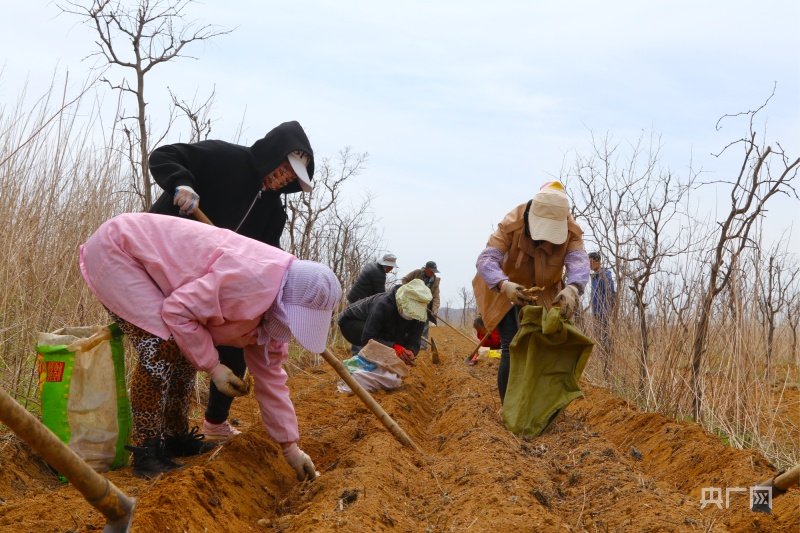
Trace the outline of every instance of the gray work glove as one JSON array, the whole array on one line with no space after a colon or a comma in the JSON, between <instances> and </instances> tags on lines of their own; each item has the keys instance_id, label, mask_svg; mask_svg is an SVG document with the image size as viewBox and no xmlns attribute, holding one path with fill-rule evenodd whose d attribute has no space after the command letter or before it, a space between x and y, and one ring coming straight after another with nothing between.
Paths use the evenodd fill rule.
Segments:
<instances>
[{"instance_id":1,"label":"gray work glove","mask_svg":"<svg viewBox=\"0 0 800 533\"><path fill-rule=\"evenodd\" d=\"M531 305L533 303L533 299L525 295L521 292L524 288L523 286L506 279L502 284L500 291L513 303L519 306Z\"/></svg>"},{"instance_id":2,"label":"gray work glove","mask_svg":"<svg viewBox=\"0 0 800 533\"><path fill-rule=\"evenodd\" d=\"M192 214L199 206L199 197L195 191L189 186L180 186L175 189L173 200L173 204L179 207L181 215Z\"/></svg>"},{"instance_id":3,"label":"gray work glove","mask_svg":"<svg viewBox=\"0 0 800 533\"><path fill-rule=\"evenodd\" d=\"M297 443L293 443L290 447L282 450L285 458L288 463L296 472L298 481L313 480L318 476L313 463L309 456L298 447Z\"/></svg>"},{"instance_id":4,"label":"gray work glove","mask_svg":"<svg viewBox=\"0 0 800 533\"><path fill-rule=\"evenodd\" d=\"M579 296L578 289L573 285L567 285L563 290L559 292L553 302L553 305L560 306L562 316L568 320L572 318L578 307L578 302Z\"/></svg>"},{"instance_id":5,"label":"gray work glove","mask_svg":"<svg viewBox=\"0 0 800 533\"><path fill-rule=\"evenodd\" d=\"M242 396L247 393L247 387L244 381L237 377L230 368L222 364L218 364L214 368L207 372L219 391L231 397Z\"/></svg>"}]
</instances>

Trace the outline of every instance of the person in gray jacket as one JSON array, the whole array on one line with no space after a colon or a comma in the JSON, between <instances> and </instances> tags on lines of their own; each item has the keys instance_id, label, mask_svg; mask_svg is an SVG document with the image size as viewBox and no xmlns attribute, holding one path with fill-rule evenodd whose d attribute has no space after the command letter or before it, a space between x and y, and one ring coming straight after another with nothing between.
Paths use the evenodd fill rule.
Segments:
<instances>
[{"instance_id":1,"label":"person in gray jacket","mask_svg":"<svg viewBox=\"0 0 800 533\"><path fill-rule=\"evenodd\" d=\"M409 273L402 279L402 283L406 284L415 279L420 279L431 290L433 297L432 301L428 305L429 313L422 336L422 349L427 349L429 334L429 322L437 323L435 315L438 311L440 303L439 287L440 279L437 275L439 272L437 265L434 261L428 261L423 268L414 270Z\"/></svg>"}]
</instances>

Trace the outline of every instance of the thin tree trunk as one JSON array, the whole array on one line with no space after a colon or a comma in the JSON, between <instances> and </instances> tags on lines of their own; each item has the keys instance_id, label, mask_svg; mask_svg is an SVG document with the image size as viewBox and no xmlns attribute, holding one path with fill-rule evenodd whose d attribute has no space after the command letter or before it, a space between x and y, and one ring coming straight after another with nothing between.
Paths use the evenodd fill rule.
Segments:
<instances>
[{"instance_id":1,"label":"thin tree trunk","mask_svg":"<svg viewBox=\"0 0 800 533\"><path fill-rule=\"evenodd\" d=\"M701 313L696 332L693 353L691 372L691 382L693 398L692 407L693 416L695 421L699 423L702 412L702 399L703 391L700 374L707 336L710 319L711 308L713 301L713 285L710 281L709 288L702 303Z\"/></svg>"},{"instance_id":2,"label":"thin tree trunk","mask_svg":"<svg viewBox=\"0 0 800 533\"><path fill-rule=\"evenodd\" d=\"M773 346L775 329L775 318L774 314L770 314L768 321L768 332L767 336L766 357L766 368L765 377L768 382L771 374L771 362L773 350Z\"/></svg>"},{"instance_id":3,"label":"thin tree trunk","mask_svg":"<svg viewBox=\"0 0 800 533\"><path fill-rule=\"evenodd\" d=\"M636 296L636 302L638 314L641 343L639 377L639 391L643 396L647 403L648 396L646 393L646 387L648 370L647 369L649 350L649 343L647 326L647 322L645 314L645 307L638 294Z\"/></svg>"},{"instance_id":4,"label":"thin tree trunk","mask_svg":"<svg viewBox=\"0 0 800 533\"><path fill-rule=\"evenodd\" d=\"M148 135L146 125L146 119L145 110L146 104L144 100L144 74L141 69L137 69L137 88L138 120L139 132L140 166L143 190L144 210L149 210L152 205L152 195L149 178L148 157Z\"/></svg>"}]
</instances>

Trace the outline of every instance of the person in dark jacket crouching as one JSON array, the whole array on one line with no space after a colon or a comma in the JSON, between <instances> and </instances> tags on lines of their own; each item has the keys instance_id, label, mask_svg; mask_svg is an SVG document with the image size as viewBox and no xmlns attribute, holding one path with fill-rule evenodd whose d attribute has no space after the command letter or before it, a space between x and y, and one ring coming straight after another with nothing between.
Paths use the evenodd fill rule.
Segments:
<instances>
[{"instance_id":1,"label":"person in dark jacket crouching","mask_svg":"<svg viewBox=\"0 0 800 533\"><path fill-rule=\"evenodd\" d=\"M244 236L278 248L287 218L281 195L311 191L314 171L314 154L306 134L299 122L292 121L279 124L251 146L242 146L219 140L206 140L194 143L179 143L160 146L151 153L148 164L152 177L164 191L151 208L149 212L174 216L194 215L199 207L215 226L228 229ZM201 432L211 441L235 436L240 432L227 421L233 397L222 394L213 382L209 385L209 399ZM243 378L246 368L243 349L235 346L217 346L221 362L232 370L237 377Z\"/></svg>"},{"instance_id":2,"label":"person in dark jacket crouching","mask_svg":"<svg viewBox=\"0 0 800 533\"><path fill-rule=\"evenodd\" d=\"M407 364L411 364L419 351L421 338L427 317L427 306L432 298L431 292L421 280L417 279L398 287L394 287L391 291L371 296L359 301L345 309L338 317L338 323L343 335L347 341L355 345L365 346L371 339L394 349L396 354Z\"/></svg>"},{"instance_id":3,"label":"person in dark jacket crouching","mask_svg":"<svg viewBox=\"0 0 800 533\"><path fill-rule=\"evenodd\" d=\"M387 253L380 260L367 264L360 272L355 282L347 294L348 305L352 305L356 302L377 294L386 292L386 280L387 274L397 267L396 258L395 254ZM353 343L351 347L352 354L356 355L363 346L358 343Z\"/></svg>"}]
</instances>

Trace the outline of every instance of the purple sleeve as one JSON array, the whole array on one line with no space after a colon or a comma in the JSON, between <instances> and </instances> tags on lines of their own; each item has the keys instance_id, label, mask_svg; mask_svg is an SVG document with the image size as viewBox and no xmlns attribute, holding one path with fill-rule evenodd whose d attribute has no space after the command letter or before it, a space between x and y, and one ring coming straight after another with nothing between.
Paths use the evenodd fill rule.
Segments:
<instances>
[{"instance_id":1,"label":"purple sleeve","mask_svg":"<svg viewBox=\"0 0 800 533\"><path fill-rule=\"evenodd\" d=\"M568 251L564 260L568 283L576 285L581 295L584 293L585 287L590 278L590 268L588 255L584 249Z\"/></svg>"},{"instance_id":2,"label":"purple sleeve","mask_svg":"<svg viewBox=\"0 0 800 533\"><path fill-rule=\"evenodd\" d=\"M476 265L478 273L490 289L496 289L498 283L504 280L508 280L508 276L502 271L502 264L504 256L503 252L493 247L486 247L480 254L477 260Z\"/></svg>"}]
</instances>

